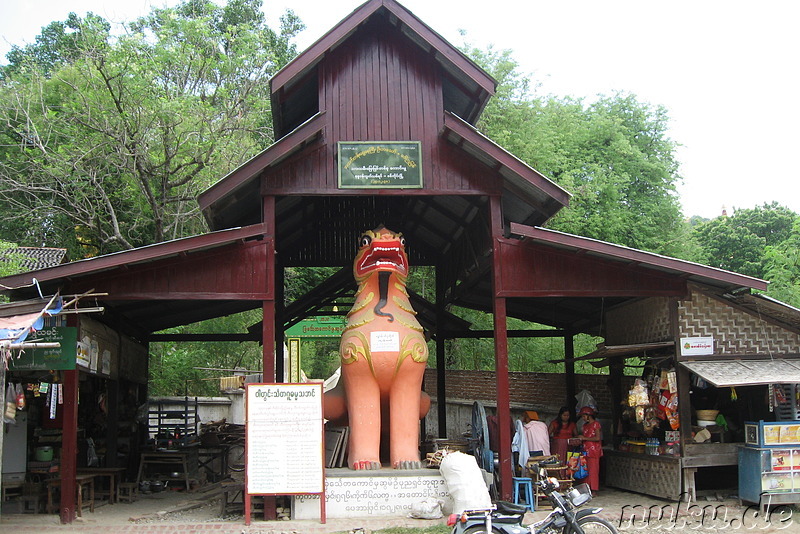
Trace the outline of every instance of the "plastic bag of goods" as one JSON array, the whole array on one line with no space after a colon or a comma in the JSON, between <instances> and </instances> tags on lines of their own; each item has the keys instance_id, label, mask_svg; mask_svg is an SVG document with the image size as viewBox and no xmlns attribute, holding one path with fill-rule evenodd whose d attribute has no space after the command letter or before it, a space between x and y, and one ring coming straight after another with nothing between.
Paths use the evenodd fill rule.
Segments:
<instances>
[{"instance_id":1,"label":"plastic bag of goods","mask_svg":"<svg viewBox=\"0 0 800 534\"><path fill-rule=\"evenodd\" d=\"M461 514L464 510L481 509L487 509L491 507L492 503L482 472L474 456L456 451L448 454L442 459L439 469L446 483L448 491L453 501L453 514Z\"/></svg>"},{"instance_id":2,"label":"plastic bag of goods","mask_svg":"<svg viewBox=\"0 0 800 534\"><path fill-rule=\"evenodd\" d=\"M442 507L443 503L440 501L430 497L421 501L415 502L411 504L411 509L409 515L410 518L426 519L437 519L443 517Z\"/></svg>"}]
</instances>

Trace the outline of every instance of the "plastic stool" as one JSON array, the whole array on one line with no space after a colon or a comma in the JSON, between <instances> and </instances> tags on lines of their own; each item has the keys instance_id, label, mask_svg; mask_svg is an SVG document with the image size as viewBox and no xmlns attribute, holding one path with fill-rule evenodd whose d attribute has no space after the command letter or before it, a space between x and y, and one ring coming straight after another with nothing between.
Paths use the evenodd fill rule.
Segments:
<instances>
[{"instance_id":1,"label":"plastic stool","mask_svg":"<svg viewBox=\"0 0 800 534\"><path fill-rule=\"evenodd\" d=\"M524 500L527 507L531 512L535 511L535 502L533 498L533 492L532 479L524 477L513 477L513 495L515 504L522 504L520 501L520 494L524 492Z\"/></svg>"}]
</instances>

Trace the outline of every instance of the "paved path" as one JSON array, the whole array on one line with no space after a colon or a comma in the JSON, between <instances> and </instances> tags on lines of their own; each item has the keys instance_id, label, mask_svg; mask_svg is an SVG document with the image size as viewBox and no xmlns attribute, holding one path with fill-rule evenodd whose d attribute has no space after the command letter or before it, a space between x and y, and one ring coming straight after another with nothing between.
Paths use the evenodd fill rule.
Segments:
<instances>
[{"instance_id":1,"label":"paved path","mask_svg":"<svg viewBox=\"0 0 800 534\"><path fill-rule=\"evenodd\" d=\"M220 520L217 513L218 505L214 500L219 497L213 493L202 495L167 492L144 497L134 503L99 506L94 513L87 513L71 525L60 525L57 515L20 515L4 514L0 519L0 532L12 534L73 532L91 534L131 533L136 534L201 534L205 533L228 534L324 534L350 531L361 528L373 531L392 526L421 527L445 523L446 519L434 520L419 520L407 518L365 518L329 519L325 525L316 520L290 521L262 521L254 518L250 526L245 526L241 516ZM739 506L735 498L702 498L693 505L673 503L633 493L603 488L590 505L604 508L602 515L617 525L621 532L717 532L800 533L800 512L790 508L775 511L767 522L753 507ZM548 512L544 510L526 514L526 524L541 520ZM196 507L187 509L187 503L193 502ZM138 518L138 523L130 520Z\"/></svg>"}]
</instances>

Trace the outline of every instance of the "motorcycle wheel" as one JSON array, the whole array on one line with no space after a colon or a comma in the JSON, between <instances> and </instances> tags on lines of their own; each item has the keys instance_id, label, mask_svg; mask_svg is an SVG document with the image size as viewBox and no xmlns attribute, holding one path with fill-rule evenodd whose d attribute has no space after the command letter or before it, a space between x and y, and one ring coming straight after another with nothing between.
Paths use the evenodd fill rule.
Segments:
<instances>
[{"instance_id":1,"label":"motorcycle wheel","mask_svg":"<svg viewBox=\"0 0 800 534\"><path fill-rule=\"evenodd\" d=\"M463 534L486 534L485 526L481 525L473 526L465 530ZM492 526L492 534L503 534L503 532Z\"/></svg>"},{"instance_id":2,"label":"motorcycle wheel","mask_svg":"<svg viewBox=\"0 0 800 534\"><path fill-rule=\"evenodd\" d=\"M585 534L619 534L617 528L607 520L601 517L592 515L588 515L579 519L578 523ZM576 531L570 529L568 534L572 534Z\"/></svg>"}]
</instances>

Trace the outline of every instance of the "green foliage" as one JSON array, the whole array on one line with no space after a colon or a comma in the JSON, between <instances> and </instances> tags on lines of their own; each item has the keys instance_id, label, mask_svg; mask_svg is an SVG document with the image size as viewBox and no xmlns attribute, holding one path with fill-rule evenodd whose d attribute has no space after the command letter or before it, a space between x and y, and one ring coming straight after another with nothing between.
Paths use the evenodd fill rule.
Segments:
<instances>
[{"instance_id":1,"label":"green foliage","mask_svg":"<svg viewBox=\"0 0 800 534\"><path fill-rule=\"evenodd\" d=\"M74 13L70 13L65 21L55 21L42 28L42 33L36 37L35 43L21 47L13 45L6 57L9 62L7 66L0 66L0 82L24 78L26 74L38 73L48 77L58 68L77 60L88 49L102 45L109 35L110 23L89 11L83 20Z\"/></svg>"},{"instance_id":2,"label":"green foliage","mask_svg":"<svg viewBox=\"0 0 800 534\"><path fill-rule=\"evenodd\" d=\"M767 273L767 249L772 248L773 269L783 262L776 257L785 248L781 246L793 235L793 228L798 218L796 213L774 202L750 209L736 210L732 216L718 218L697 224L694 228L694 235L704 252L703 262L708 265L763 279Z\"/></svg>"},{"instance_id":3,"label":"green foliage","mask_svg":"<svg viewBox=\"0 0 800 534\"><path fill-rule=\"evenodd\" d=\"M667 136L668 116L665 108L640 102L632 95L619 94L599 98L591 103L569 97L537 96L531 92L532 81L518 72L518 66L508 51L482 51L473 49L466 52L499 81L497 94L490 102L478 125L486 135L573 194L572 203L547 225L554 229L650 251L677 256L685 253L684 226L676 189L679 178L675 152L677 144Z\"/></svg>"},{"instance_id":4,"label":"green foliage","mask_svg":"<svg viewBox=\"0 0 800 534\"><path fill-rule=\"evenodd\" d=\"M49 228L46 245L71 244L70 257L101 254L200 233L206 229L195 200L198 193L273 142L267 79L296 54L291 39L303 26L290 11L282 19L282 27L277 33L264 24L260 0L234 0L222 7L209 0L190 0L171 8L154 8L149 15L127 24L128 34L115 38L108 34L108 23L90 13L84 20L72 14L66 22L50 24L34 45L12 51L0 85L0 197L4 204L0 235L10 235L14 227Z\"/></svg>"},{"instance_id":5,"label":"green foliage","mask_svg":"<svg viewBox=\"0 0 800 534\"><path fill-rule=\"evenodd\" d=\"M800 218L795 218L791 231L785 240L771 246L767 246L764 254L765 274L770 283L768 290L769 295L795 307L800 307Z\"/></svg>"},{"instance_id":6,"label":"green foliage","mask_svg":"<svg viewBox=\"0 0 800 534\"><path fill-rule=\"evenodd\" d=\"M150 376L149 385L150 395L219 395L218 377L233 375L228 371L217 371L197 368L231 369L236 368L261 371L262 365L262 352L260 344L255 342L185 342L181 343L150 343ZM183 334L214 333L246 333L248 327L259 322L261 318L261 309L242 313L190 325L170 329L162 333Z\"/></svg>"},{"instance_id":7,"label":"green foliage","mask_svg":"<svg viewBox=\"0 0 800 534\"><path fill-rule=\"evenodd\" d=\"M22 258L17 257L17 255L13 254L10 250L16 247L16 244L0 240L0 277L12 275L22 271L21 262Z\"/></svg>"}]
</instances>

